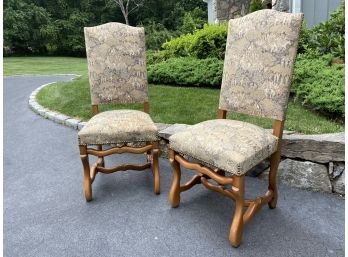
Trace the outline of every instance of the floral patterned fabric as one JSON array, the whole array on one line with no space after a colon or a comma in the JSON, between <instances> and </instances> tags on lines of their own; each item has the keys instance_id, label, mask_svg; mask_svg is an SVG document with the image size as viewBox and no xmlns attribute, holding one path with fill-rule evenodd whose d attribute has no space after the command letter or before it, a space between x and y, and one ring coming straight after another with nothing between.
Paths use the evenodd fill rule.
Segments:
<instances>
[{"instance_id":1,"label":"floral patterned fabric","mask_svg":"<svg viewBox=\"0 0 348 257\"><path fill-rule=\"evenodd\" d=\"M170 148L184 155L187 155L193 158L209 165L239 176L244 174L253 167L276 151L277 148L278 138L273 135L269 131L249 123L239 121L222 119L211 120L196 124L181 132L176 133L169 138L170 144Z\"/></svg>"},{"instance_id":2,"label":"floral patterned fabric","mask_svg":"<svg viewBox=\"0 0 348 257\"><path fill-rule=\"evenodd\" d=\"M300 29L302 24L303 14L292 14L270 10L262 10L250 14L241 18L229 20L228 33L224 63L224 67L219 107L221 109L280 120L284 120L286 112L298 42Z\"/></svg>"},{"instance_id":3,"label":"floral patterned fabric","mask_svg":"<svg viewBox=\"0 0 348 257\"><path fill-rule=\"evenodd\" d=\"M113 102L118 103L143 102L148 101L148 91L145 46L144 28L134 27L115 22L93 27L85 27L84 29L88 66L91 98L92 104L109 103Z\"/></svg>"},{"instance_id":4,"label":"floral patterned fabric","mask_svg":"<svg viewBox=\"0 0 348 257\"><path fill-rule=\"evenodd\" d=\"M93 116L81 130L78 134L79 145L109 144L117 144L131 142L158 141L157 136L158 132L157 128L148 114L140 111L132 110L116 110L114 111L106 111Z\"/></svg>"}]
</instances>

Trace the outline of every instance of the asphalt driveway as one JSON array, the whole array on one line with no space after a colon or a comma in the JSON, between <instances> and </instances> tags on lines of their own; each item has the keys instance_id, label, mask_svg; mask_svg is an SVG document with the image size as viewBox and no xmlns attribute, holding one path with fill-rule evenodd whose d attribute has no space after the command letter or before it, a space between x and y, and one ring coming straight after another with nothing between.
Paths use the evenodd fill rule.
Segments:
<instances>
[{"instance_id":1,"label":"asphalt driveway","mask_svg":"<svg viewBox=\"0 0 348 257\"><path fill-rule=\"evenodd\" d=\"M153 193L151 173L134 171L116 173L111 175L98 175L93 185L94 200L90 203L85 202L82 191L82 167L80 162L77 144L77 131L54 123L35 114L28 108L28 98L31 92L42 84L60 80L68 80L71 76L4 77L4 252L4 256L17 257L110 256L163 256L266 256L285 257L304 256L308 257L333 256L344 256L344 201L338 196L331 194L309 192L280 185L280 195L278 209L272 210L264 207L246 227L242 245L236 249L229 246L228 233L234 206L232 201L197 185L193 190L183 193L180 207L172 210L167 201L168 191L171 179L171 170L166 159L160 160L162 194L157 196ZM266 188L265 182L255 178L247 178L248 194L254 195ZM107 163L135 162L143 160L145 156L122 155L113 157Z\"/></svg>"}]
</instances>

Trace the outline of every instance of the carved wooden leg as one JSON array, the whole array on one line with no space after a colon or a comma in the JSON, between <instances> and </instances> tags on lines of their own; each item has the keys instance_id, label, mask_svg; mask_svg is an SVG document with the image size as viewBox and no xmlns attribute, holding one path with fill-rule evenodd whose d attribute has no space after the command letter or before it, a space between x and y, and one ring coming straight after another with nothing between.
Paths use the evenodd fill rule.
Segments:
<instances>
[{"instance_id":1,"label":"carved wooden leg","mask_svg":"<svg viewBox=\"0 0 348 257\"><path fill-rule=\"evenodd\" d=\"M97 165L101 167L105 167L104 157L98 157L97 164ZM102 145L97 145L97 150L101 151L102 149Z\"/></svg>"},{"instance_id":2,"label":"carved wooden leg","mask_svg":"<svg viewBox=\"0 0 348 257\"><path fill-rule=\"evenodd\" d=\"M278 196L277 185L277 173L280 160L281 157L280 152L279 150L271 156L270 164L269 181L269 185L268 189L273 191L273 197L269 203L268 202L269 208L273 209L276 208Z\"/></svg>"},{"instance_id":3,"label":"carved wooden leg","mask_svg":"<svg viewBox=\"0 0 348 257\"><path fill-rule=\"evenodd\" d=\"M229 240L233 247L237 247L240 245L242 238L243 233L243 229L244 223L243 225L244 204L244 176L234 176L232 186L233 186L239 189L236 196L235 203L235 209L231 227L230 230L229 236Z\"/></svg>"},{"instance_id":4,"label":"carved wooden leg","mask_svg":"<svg viewBox=\"0 0 348 257\"><path fill-rule=\"evenodd\" d=\"M173 179L169 194L169 200L173 208L178 207L180 203L180 182L181 174L180 165L175 159L175 155L176 153L171 149L169 149L169 161L172 167L173 171Z\"/></svg>"},{"instance_id":5,"label":"carved wooden leg","mask_svg":"<svg viewBox=\"0 0 348 257\"><path fill-rule=\"evenodd\" d=\"M155 148L153 149L152 150L152 169L154 180L154 191L156 194L160 194L160 182L159 165L159 159L158 161L159 156L159 152L158 143L156 142L157 143L153 143Z\"/></svg>"},{"instance_id":6,"label":"carved wooden leg","mask_svg":"<svg viewBox=\"0 0 348 257\"><path fill-rule=\"evenodd\" d=\"M80 146L80 156L83 166L84 172L84 176L83 185L86 201L91 201L92 199L92 190L90 172L90 168L88 156L87 151L87 146Z\"/></svg>"}]
</instances>

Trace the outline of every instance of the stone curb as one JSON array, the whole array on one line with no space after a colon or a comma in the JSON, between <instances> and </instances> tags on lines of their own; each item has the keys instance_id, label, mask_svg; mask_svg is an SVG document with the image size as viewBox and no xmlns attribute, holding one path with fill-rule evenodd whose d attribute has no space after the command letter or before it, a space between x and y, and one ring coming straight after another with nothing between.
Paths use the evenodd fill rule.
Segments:
<instances>
[{"instance_id":1,"label":"stone curb","mask_svg":"<svg viewBox=\"0 0 348 257\"><path fill-rule=\"evenodd\" d=\"M30 108L31 109L37 114L43 117L56 123L70 127L74 129L79 130L84 126L86 122L80 120L48 109L44 107L37 102L36 97L39 91L45 87L57 83L55 82L52 82L42 85L36 89L30 94L28 103ZM82 75L72 74L54 74L52 75L46 75L49 76L59 76L57 75L66 76L75 76L75 78L70 79L72 80ZM10 77L22 76L26 76L24 75L17 75L13 76ZM44 75L35 75L38 76L46 76ZM34 75L29 75L32 76L36 76Z\"/></svg>"}]
</instances>

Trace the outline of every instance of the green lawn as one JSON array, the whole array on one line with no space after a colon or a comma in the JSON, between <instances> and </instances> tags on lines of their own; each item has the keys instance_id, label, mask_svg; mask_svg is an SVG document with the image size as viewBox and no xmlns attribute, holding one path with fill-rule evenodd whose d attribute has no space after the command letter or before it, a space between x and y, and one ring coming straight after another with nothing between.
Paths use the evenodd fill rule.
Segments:
<instances>
[{"instance_id":1,"label":"green lawn","mask_svg":"<svg viewBox=\"0 0 348 257\"><path fill-rule=\"evenodd\" d=\"M6 75L19 74L34 74L75 73L83 75L71 82L57 83L44 88L37 96L38 102L42 105L56 111L75 117L87 120L91 117L89 86L87 74L86 60L81 58L47 57L32 57L28 58L4 58L4 72ZM215 89L201 88L180 87L164 85L149 85L150 99L150 112L151 116L155 122L170 123L179 123L194 124L209 119L213 119L217 117L217 112L219 96L219 90ZM285 129L309 134L316 133L327 133L344 131L344 126L317 114L306 109L300 104L290 100L287 118L285 125ZM227 118L243 120L250 122L266 128L272 128L272 121L268 119L259 118L238 114L229 114ZM101 110L121 108L132 108L142 110L142 104L129 104L127 105L110 105L102 106Z\"/></svg>"},{"instance_id":2,"label":"green lawn","mask_svg":"<svg viewBox=\"0 0 348 257\"><path fill-rule=\"evenodd\" d=\"M85 58L63 57L4 57L4 75L7 76L11 75L34 74L82 74L86 73L87 67L87 63Z\"/></svg>"},{"instance_id":3,"label":"green lawn","mask_svg":"<svg viewBox=\"0 0 348 257\"><path fill-rule=\"evenodd\" d=\"M170 123L177 123L194 124L208 119L212 119L216 118L219 98L219 90L203 88L178 87L163 85L150 85L149 89L150 95L150 114L155 122ZM58 83L44 88L37 96L38 102L42 105L62 113L87 120L91 117L89 87L87 75L85 75L71 82ZM306 133L328 133L332 132L343 131L343 126L329 120L310 111L305 109L298 103L291 101L289 104L288 115L285 126L286 129ZM230 114L227 118L237 119L251 122L260 126L267 128L272 128L272 120L259 118L238 114ZM121 108L132 108L142 110L142 104L129 104L125 105L103 105L100 110L107 110Z\"/></svg>"}]
</instances>

